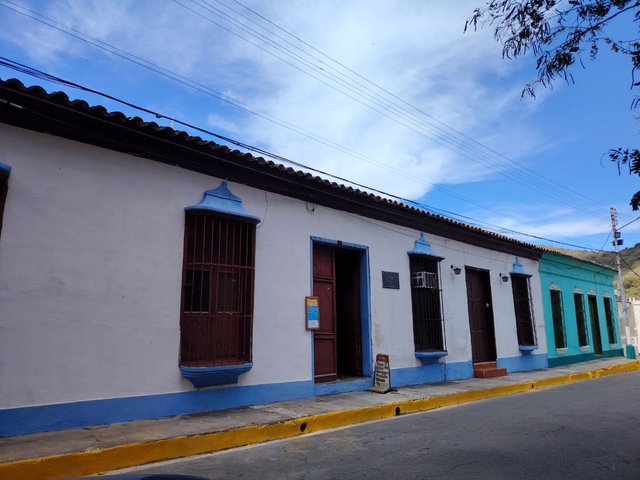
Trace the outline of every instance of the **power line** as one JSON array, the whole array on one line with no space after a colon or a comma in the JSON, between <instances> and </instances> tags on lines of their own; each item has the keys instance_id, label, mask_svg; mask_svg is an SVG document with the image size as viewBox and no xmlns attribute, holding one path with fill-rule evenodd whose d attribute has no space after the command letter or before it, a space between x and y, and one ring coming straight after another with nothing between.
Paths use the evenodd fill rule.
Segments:
<instances>
[{"instance_id":1,"label":"power line","mask_svg":"<svg viewBox=\"0 0 640 480\"><path fill-rule=\"evenodd\" d=\"M381 86L373 82L332 57L323 52L254 10L237 0L232 0L237 4L261 19L322 56L350 73L363 80L368 84L385 93L423 116L432 120L463 138L472 142L483 149L496 155L524 170L572 193L573 194L591 202L599 207L603 207L598 202L555 181L541 175L525 166L521 165L497 151L487 146L458 130L450 126L410 103ZM317 60L325 67L333 68L331 65L311 55L304 50L297 47L292 43L256 22L247 16L230 7L220 0L213 0L219 4L230 10L284 41ZM374 92L360 82L355 82L359 85L365 86L369 91ZM212 5L205 0L199 0L210 6ZM339 69L334 69L337 73L342 74Z\"/></svg>"},{"instance_id":2,"label":"power line","mask_svg":"<svg viewBox=\"0 0 640 480\"><path fill-rule=\"evenodd\" d=\"M625 227L633 223L638 220L640 220L640 217L638 217L628 222L617 229L618 230L620 230Z\"/></svg>"},{"instance_id":3,"label":"power line","mask_svg":"<svg viewBox=\"0 0 640 480\"><path fill-rule=\"evenodd\" d=\"M207 16L177 1L173 0L177 4L224 30L244 40L259 49L276 57L288 65L357 102L369 108L377 113L442 146L453 151L458 154L495 172L503 175L530 188L538 189L551 196L567 201L572 198L570 195L546 184L541 180L526 173L524 175L504 169L502 165L486 154L484 150L471 149L465 144L459 142L457 138L453 141L446 137L449 133L435 126L437 137L427 135L393 116L398 114L395 104L382 103L357 87L353 88L342 81L337 79L339 84L345 86L353 93L369 101L373 101L375 105L387 109L391 107L394 111L382 111L371 105L310 73L276 54L224 26ZM271 40L220 11L205 0L199 0L212 8L204 7L195 0L190 1L209 12L239 28L250 35L261 40L296 61L300 61L301 57ZM330 75L335 80L335 76L328 73L327 69L312 65L303 58L302 64L318 70L324 76ZM431 124L418 123L410 117L408 121L419 128L426 128L433 132L435 127ZM520 165L505 157L510 162L521 169ZM599 213L592 211L592 215L600 217ZM403 114L400 118L407 119L407 115ZM565 187L552 181L561 187ZM441 136L444 131L445 137ZM541 178L545 178L537 174Z\"/></svg>"},{"instance_id":4,"label":"power line","mask_svg":"<svg viewBox=\"0 0 640 480\"><path fill-rule=\"evenodd\" d=\"M290 160L285 157L267 152L263 150L218 134L208 130L152 110L104 93L38 70L30 67L23 66L23 73L47 80L59 83L107 98L143 112L153 115L157 118L170 119L179 124L213 136L242 147L255 148L259 151L273 157L316 172L336 178L361 187L404 202L408 202L426 210L438 210L427 205L404 198L387 192L363 185L305 165L301 163ZM587 250L596 250L588 247L552 239L515 230L503 227L461 215L450 212L455 215L464 218L468 218L482 224L486 224L507 232L536 239ZM6 59L0 56L0 64L7 64ZM33 75L29 70L34 70ZM361 205L369 206L366 203Z\"/></svg>"},{"instance_id":5,"label":"power line","mask_svg":"<svg viewBox=\"0 0 640 480\"><path fill-rule=\"evenodd\" d=\"M472 218L436 207L421 203L368 186L292 160L280 155L272 153L264 149L241 142L175 118L151 110L88 87L72 82L0 56L0 65L8 67L31 76L91 93L104 97L127 106L150 114L159 119L170 120L191 129L207 134L231 144L269 157L284 162L340 180L367 190L372 191L405 202L411 203L418 207L476 221Z\"/></svg>"},{"instance_id":6,"label":"power line","mask_svg":"<svg viewBox=\"0 0 640 480\"><path fill-rule=\"evenodd\" d=\"M272 153L264 149L241 142L197 126L134 104L104 93L38 70L0 56L0 64L26 74L45 80L98 95L152 115L159 119L167 119L191 129L207 134L231 144L269 157L287 163L357 186L366 190L372 191L404 202L412 204L418 208L440 212L446 216L458 217L470 221L489 225L500 229L504 228L460 214L405 198L348 179L292 160L280 155Z\"/></svg>"},{"instance_id":7,"label":"power line","mask_svg":"<svg viewBox=\"0 0 640 480\"><path fill-rule=\"evenodd\" d=\"M135 55L129 53L110 44L73 29L42 15L22 7L19 7L46 20L40 19L0 3L0 5L57 30L147 69L208 95L230 104L237 108L278 125L293 132L358 159L377 166L416 183L433 188L445 194L495 213L521 222L522 219L497 211L487 206L441 187L417 178L371 157L336 143L330 140L266 113L256 109L247 104L215 90L211 88ZM48 20L59 25L51 25ZM69 29L73 33L67 32L65 28Z\"/></svg>"},{"instance_id":8,"label":"power line","mask_svg":"<svg viewBox=\"0 0 640 480\"><path fill-rule=\"evenodd\" d=\"M546 257L544 262L549 262L555 264L554 268L562 270L574 270L583 268L582 266L576 265L570 266L570 264L563 262L563 261L547 257ZM593 264L600 267L604 267L610 269L614 268L602 263L600 263L594 260L584 259L568 254L563 253L565 252L550 250L553 252L562 254L574 259L580 260L580 261ZM595 277L599 275L604 277L604 274L597 272L592 272L592 275Z\"/></svg>"},{"instance_id":9,"label":"power line","mask_svg":"<svg viewBox=\"0 0 640 480\"><path fill-rule=\"evenodd\" d=\"M261 112L250 106L178 74L117 48L105 42L95 39L83 33L65 26L56 21L11 2L6 1L16 7L48 20L62 26L79 34L75 35L61 28L54 26L47 22L3 4L2 5L22 15L26 16L90 44L108 51L113 54L168 77L202 92L211 95L236 107L288 129L313 140L352 156L362 159L368 158L371 164L370 157L351 151L347 152L347 148L323 138L311 132L306 131L296 126L265 113ZM409 179L425 185L433 185L426 182L420 181L390 166L378 161L373 160L373 163L381 167L392 171L397 174ZM439 191L494 212L503 215L499 212L458 195L447 191L440 187L436 187ZM547 193L567 201L566 197L558 197L559 193L555 189L542 185L542 187ZM535 187L518 178L513 176L514 172L502 172L507 175L531 188ZM476 159L463 152L458 152L457 153L476 162ZM451 148L436 139L435 142L446 148ZM500 173L495 164L488 167ZM84 38L78 35L86 36L95 41L89 41ZM109 47L107 48L98 44L98 42ZM132 57L137 60L126 57L128 56ZM180 2L175 2L183 6ZM217 22L216 25L220 26ZM162 72L158 71L159 68Z\"/></svg>"},{"instance_id":10,"label":"power line","mask_svg":"<svg viewBox=\"0 0 640 480\"><path fill-rule=\"evenodd\" d=\"M366 218L346 212L341 212L342 214L376 226L414 239L416 238L412 235L392 227L387 226ZM430 240L432 244L468 255L476 256L478 257L503 263L495 259L496 258L469 252L463 249L457 249L450 244L440 243L439 242ZM567 270L581 267L569 267L561 269ZM589 250L589 247L580 247L580 248Z\"/></svg>"},{"instance_id":11,"label":"power line","mask_svg":"<svg viewBox=\"0 0 640 480\"><path fill-rule=\"evenodd\" d=\"M85 132L85 134L101 138L108 138L103 135L87 129L41 113L31 111L32 114L45 118L49 121L70 127L74 127ZM410 235L397 229L368 220L364 217L351 214L347 212L341 211L340 213L374 225L381 228L401 234L415 241L415 236ZM488 259L499 263L503 263L494 257L490 257L461 249L457 249L449 244L440 243L434 240L432 243L470 256ZM224 162L236 165L233 161L183 145L182 147L193 152ZM261 174L290 184L299 185L296 181L275 175L268 172L260 171ZM323 194L339 198L337 194L323 190L318 187L309 185L305 188L316 191ZM109 140L116 144L123 146L140 148L139 146L125 141L114 140L109 136ZM152 136L152 135L121 125L117 127L147 136ZM148 152L144 152L151 156L173 163L159 155L152 155ZM355 200L349 200L361 206L372 206L356 200ZM155 139L170 144L170 140L153 137ZM92 119L107 122L107 120L91 116ZM90 116L84 113L73 110L73 112L85 116ZM248 167L246 164L245 167L251 170L256 171L255 167ZM60 107L68 110L72 109L65 107Z\"/></svg>"},{"instance_id":12,"label":"power line","mask_svg":"<svg viewBox=\"0 0 640 480\"><path fill-rule=\"evenodd\" d=\"M108 138L101 134L83 127L76 124L72 124L51 116L37 112L31 111L30 113L43 118L52 123L57 123L68 127L72 127L82 131L87 135L103 139ZM195 153L209 157L219 161L237 165L235 162L213 154L200 151L188 146L182 145L182 147ZM118 127L135 133L150 137L165 143L171 143L171 141L166 139L156 137L144 132L141 132L119 124ZM296 181L278 176L260 169L259 173L290 184L299 185ZM116 145L126 146L129 151L134 147L140 149L139 145L107 137ZM341 198L336 194L312 185L306 185L307 189L313 190L325 195ZM56 104L56 106L90 118L96 120L106 123L108 121L101 118L94 117L82 112L79 112L70 108L62 106ZM159 154L152 154L149 152L144 152L151 157L173 163L168 159L164 158ZM485 258L492 259L491 257L487 257L479 254L462 250L457 250L468 255ZM367 204L353 199L349 201L359 205L371 207L373 205ZM259 171L255 168L245 164L244 167L253 171ZM378 227L393 230L392 228L377 224ZM409 218L408 213L398 214ZM436 242L433 243L441 245ZM363 220L367 220L362 217Z\"/></svg>"},{"instance_id":13,"label":"power line","mask_svg":"<svg viewBox=\"0 0 640 480\"><path fill-rule=\"evenodd\" d=\"M210 134L221 140L225 141L232 144L278 160L294 164L300 167L321 173L366 189L372 190L387 195L383 191L368 187L348 179L331 174L291 160L263 149L230 139L230 138L203 129L192 124L178 121L171 117L162 115L142 107L138 107L125 101L121 101L112 96L79 85L54 76L12 60L0 56L0 65L46 80L73 88L78 88L82 90L102 96L126 105L154 115L158 118L164 118L200 132ZM464 197L448 191L436 185L432 186L444 193L498 214L504 216L508 216L481 204L467 199ZM440 211L446 214L466 218L459 214L431 206L426 207L430 209ZM413 200L404 199L403 197L396 197L401 200L416 204ZM406 174L404 176L408 179L416 179ZM509 217L517 220L521 220L514 217ZM379 165L384 168L384 164Z\"/></svg>"},{"instance_id":14,"label":"power line","mask_svg":"<svg viewBox=\"0 0 640 480\"><path fill-rule=\"evenodd\" d=\"M611 236L611 232L610 230L604 242L603 243L602 247L597 251L602 252L604 248L607 243L607 242Z\"/></svg>"}]
</instances>

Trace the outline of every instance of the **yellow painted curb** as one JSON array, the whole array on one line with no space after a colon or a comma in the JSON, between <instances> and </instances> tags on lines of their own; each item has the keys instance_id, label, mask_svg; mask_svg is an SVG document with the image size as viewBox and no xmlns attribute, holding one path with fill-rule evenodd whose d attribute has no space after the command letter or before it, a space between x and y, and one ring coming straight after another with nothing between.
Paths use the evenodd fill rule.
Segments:
<instances>
[{"instance_id":1,"label":"yellow painted curb","mask_svg":"<svg viewBox=\"0 0 640 480\"><path fill-rule=\"evenodd\" d=\"M315 415L269 424L248 426L226 431L123 445L110 448L24 460L0 464L0 480L50 480L101 473L117 469L218 451L279 439L289 438L309 433L412 413L518 393L633 371L640 369L640 360L584 372L478 390L465 391L434 397L428 397Z\"/></svg>"}]
</instances>

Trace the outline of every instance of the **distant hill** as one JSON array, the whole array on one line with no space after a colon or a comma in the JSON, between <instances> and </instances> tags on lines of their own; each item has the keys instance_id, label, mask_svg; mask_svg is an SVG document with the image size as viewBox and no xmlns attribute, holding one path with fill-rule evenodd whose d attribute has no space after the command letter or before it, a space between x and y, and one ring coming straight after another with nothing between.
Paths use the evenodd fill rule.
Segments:
<instances>
[{"instance_id":1,"label":"distant hill","mask_svg":"<svg viewBox=\"0 0 640 480\"><path fill-rule=\"evenodd\" d=\"M640 242L632 247L625 248L621 250L621 254L623 271L623 281L626 295L629 297L640 297ZM599 252L544 247L585 260L616 268L615 254L612 252Z\"/></svg>"}]
</instances>

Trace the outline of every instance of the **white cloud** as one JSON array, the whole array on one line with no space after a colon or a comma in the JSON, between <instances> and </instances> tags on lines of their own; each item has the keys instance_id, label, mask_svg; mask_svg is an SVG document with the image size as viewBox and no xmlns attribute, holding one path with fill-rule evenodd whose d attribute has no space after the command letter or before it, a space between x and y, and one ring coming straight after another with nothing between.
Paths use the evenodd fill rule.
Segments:
<instances>
[{"instance_id":1,"label":"white cloud","mask_svg":"<svg viewBox=\"0 0 640 480\"><path fill-rule=\"evenodd\" d=\"M228 118L215 114L210 114L207 118L207 124L216 131L223 130L229 132L233 132L238 131L239 127L237 123L229 120Z\"/></svg>"},{"instance_id":2,"label":"white cloud","mask_svg":"<svg viewBox=\"0 0 640 480\"><path fill-rule=\"evenodd\" d=\"M328 67L330 61L272 26L268 27L287 40L323 61L323 70L357 89L367 88L383 94L382 105L372 105L377 112L280 61L265 50L284 57L284 52L271 49L264 39L255 39L187 0L179 2L233 31L226 31L173 2L69 0L52 3L24 3L35 10L85 33L241 100L275 117L374 160L367 162L321 144L269 122L240 112L225 121L214 99L198 97L213 105L207 119L248 143L253 143L287 157L404 196L419 198L435 184L480 181L514 165L486 151L480 153L474 143L441 125L440 120L510 156L524 155L544 144L537 137L520 102L521 81L510 78L515 65L501 60L500 51L489 30L462 35L464 23L476 5L476 0L448 3L370 0L312 2L252 2L250 6L305 41L435 118L425 117L344 69L339 74ZM98 50L62 33L15 15L3 38L27 47L27 53L41 62L52 63L92 58ZM118 59L119 77L134 85L136 68ZM270 36L296 55L304 55L292 45ZM337 88L356 98L359 94L340 84ZM250 38L264 51L238 38L235 34ZM406 118L407 112L393 113L399 107L419 116ZM329 83L335 83L317 71L312 74ZM208 3L230 14L215 0ZM376 167L375 162L385 163L387 168Z\"/></svg>"},{"instance_id":3,"label":"white cloud","mask_svg":"<svg viewBox=\"0 0 640 480\"><path fill-rule=\"evenodd\" d=\"M595 213L591 215L582 210L575 209L571 207L554 205L542 203L533 203L529 204L509 204L495 205L496 210L505 213L500 216L490 214L485 211L474 211L470 215L483 221L507 229L549 239L559 239L584 245L583 238L597 236L601 240L595 240L594 245L585 245L600 248L596 243L603 242L611 229L607 212L603 211L601 219ZM507 232L508 235L530 243L541 243L541 240L525 235Z\"/></svg>"},{"instance_id":4,"label":"white cloud","mask_svg":"<svg viewBox=\"0 0 640 480\"><path fill-rule=\"evenodd\" d=\"M20 0L26 6L92 36L233 97L312 136L320 137L339 146L338 150L176 84L159 95L147 95L145 105L303 163L405 197L419 199L435 185L479 182L496 176L496 170L512 170L518 167L503 157L481 149L468 136L515 160L550 151L580 135L570 131L544 138L535 124L542 103L564 87L560 83L553 92L541 90L536 100L521 100L521 88L533 72L529 69L519 72L519 63L502 61L500 47L494 40L490 29L462 34L463 24L479 1L428 2L369 0L298 2L291 0L248 3L253 9L340 62L408 102L408 106L268 24L263 24L283 38L269 37L294 53L322 66L322 72L311 71L321 82L264 51L270 51L303 69L310 70L267 44L232 26L188 0L177 0L234 32L226 31L175 3L146 0L137 1L67 0L44 2ZM0 21L8 27L0 31L0 44L11 44L41 64L74 68L87 77L90 73L129 93L122 97L137 99L148 87L139 78L141 69L60 32L0 8ZM576 241L587 236L596 243L603 242L610 229L607 212L595 217L561 203L492 204L490 209L463 212L470 217L538 236ZM355 89L382 94L374 101L362 99L363 104L322 83L327 81L354 98L359 95L323 74L330 74ZM222 2L250 16L242 7L226 0L209 0L210 4L225 11ZM478 203L491 202L492 193L472 198ZM640 231L639 221L624 230L629 233ZM249 37L261 50L234 35ZM344 149L356 151L355 157L345 153ZM443 123L453 126L460 134L448 129ZM517 184L512 194L520 198ZM306 56L297 46L316 58ZM522 235L521 240L536 242Z\"/></svg>"},{"instance_id":5,"label":"white cloud","mask_svg":"<svg viewBox=\"0 0 640 480\"><path fill-rule=\"evenodd\" d=\"M471 4L439 6L412 3L352 2L337 16L335 3L325 2L310 14L303 9L276 10L268 14L280 24L306 38L320 49L436 118L476 138L500 144L507 138L521 138L513 152L521 154L538 143L531 129L514 121L513 111L520 108L520 85L515 83L504 88L504 80L493 85L488 79L502 78L509 66L501 60L497 46L487 32L462 36L461 32L466 16L472 9ZM408 174L412 180L345 156L278 129L260 120L250 121L243 134L256 142L295 158L356 179L403 195L419 197L434 183L459 183L481 180L492 172L482 162L487 155L498 169L514 167L489 152L477 153L477 146L434 120L422 117L422 125L417 125L414 119L400 119L409 129L294 70L284 66L274 71L265 69L278 87L274 90L261 92L254 99L264 109L312 132L320 132L324 136L385 163ZM377 105L375 109L396 117L389 108Z\"/></svg>"}]
</instances>

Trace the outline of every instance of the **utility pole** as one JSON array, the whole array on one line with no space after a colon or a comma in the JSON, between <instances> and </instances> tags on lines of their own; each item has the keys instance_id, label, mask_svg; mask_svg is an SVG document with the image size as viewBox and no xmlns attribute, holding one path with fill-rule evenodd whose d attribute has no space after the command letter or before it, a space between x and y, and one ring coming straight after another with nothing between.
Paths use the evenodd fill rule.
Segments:
<instances>
[{"instance_id":1,"label":"utility pole","mask_svg":"<svg viewBox=\"0 0 640 480\"><path fill-rule=\"evenodd\" d=\"M619 247L623 242L621 235L617 227L617 214L615 208L611 207L610 211L613 240L612 244L613 244L616 256L616 261L618 276L618 285L622 304L623 324L624 322L626 340L625 345L625 354L628 356L632 354L628 350L630 343L630 330L628 318L627 300L626 295L624 290L622 268Z\"/></svg>"}]
</instances>

